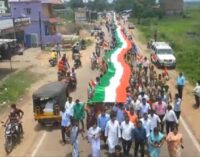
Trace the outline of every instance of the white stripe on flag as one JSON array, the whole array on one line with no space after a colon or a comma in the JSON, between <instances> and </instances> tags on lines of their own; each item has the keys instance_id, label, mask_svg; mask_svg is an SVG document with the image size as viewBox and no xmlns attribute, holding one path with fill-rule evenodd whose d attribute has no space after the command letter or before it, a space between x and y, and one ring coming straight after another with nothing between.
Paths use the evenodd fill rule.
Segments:
<instances>
[{"instance_id":1,"label":"white stripe on flag","mask_svg":"<svg viewBox=\"0 0 200 157\"><path fill-rule=\"evenodd\" d=\"M127 47L127 43L125 41L121 32L121 26L116 26L118 27L117 30L118 35L122 42L123 43L121 47L117 49L115 53L111 56L111 62L113 63L116 70L115 73L115 75L111 78L109 83L110 83L105 89L105 98L104 102L115 102L116 100L117 95L116 91L118 86L120 85L120 81L122 77L124 70L122 65L119 61L118 63L118 56L121 52L123 49Z\"/></svg>"}]
</instances>

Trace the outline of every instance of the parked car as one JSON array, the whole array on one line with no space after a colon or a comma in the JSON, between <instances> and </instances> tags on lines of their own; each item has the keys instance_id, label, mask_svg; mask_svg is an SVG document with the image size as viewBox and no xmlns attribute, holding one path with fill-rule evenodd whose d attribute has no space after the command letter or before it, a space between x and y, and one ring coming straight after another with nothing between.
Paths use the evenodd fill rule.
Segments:
<instances>
[{"instance_id":1,"label":"parked car","mask_svg":"<svg viewBox=\"0 0 200 157\"><path fill-rule=\"evenodd\" d=\"M176 59L174 55L173 49L170 47L168 43L164 42L153 42L151 46L152 51L151 52L151 60L158 68L162 68L166 67L171 68L175 68L176 66Z\"/></svg>"},{"instance_id":2,"label":"parked car","mask_svg":"<svg viewBox=\"0 0 200 157\"><path fill-rule=\"evenodd\" d=\"M128 29L134 29L136 27L132 24L129 24L128 27Z\"/></svg>"}]
</instances>

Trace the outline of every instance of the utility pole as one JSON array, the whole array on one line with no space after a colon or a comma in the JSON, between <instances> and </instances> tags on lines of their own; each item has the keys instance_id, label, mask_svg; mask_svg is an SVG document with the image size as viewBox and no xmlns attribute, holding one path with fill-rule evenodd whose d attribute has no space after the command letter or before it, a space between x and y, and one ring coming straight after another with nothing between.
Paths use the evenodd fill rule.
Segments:
<instances>
[{"instance_id":1,"label":"utility pole","mask_svg":"<svg viewBox=\"0 0 200 157\"><path fill-rule=\"evenodd\" d=\"M13 22L13 28L14 32L13 33L14 39L16 39L16 31L15 18L12 18Z\"/></svg>"},{"instance_id":2,"label":"utility pole","mask_svg":"<svg viewBox=\"0 0 200 157\"><path fill-rule=\"evenodd\" d=\"M42 29L41 16L41 12L39 10L39 31L40 43L41 51L43 49L43 45L42 36Z\"/></svg>"}]
</instances>

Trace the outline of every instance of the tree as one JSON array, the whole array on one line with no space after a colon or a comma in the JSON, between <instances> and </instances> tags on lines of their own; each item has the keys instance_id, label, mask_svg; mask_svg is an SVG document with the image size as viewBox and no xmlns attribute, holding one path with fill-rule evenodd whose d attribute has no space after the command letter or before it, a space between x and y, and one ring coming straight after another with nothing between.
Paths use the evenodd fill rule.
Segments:
<instances>
[{"instance_id":1,"label":"tree","mask_svg":"<svg viewBox=\"0 0 200 157\"><path fill-rule=\"evenodd\" d=\"M90 0L89 2L88 0L87 6L90 10L101 11L103 11L109 9L110 4L109 4L107 0Z\"/></svg>"},{"instance_id":2,"label":"tree","mask_svg":"<svg viewBox=\"0 0 200 157\"><path fill-rule=\"evenodd\" d=\"M134 0L116 0L114 4L115 5L115 9L118 13L119 12L124 10L133 9L134 4Z\"/></svg>"},{"instance_id":3,"label":"tree","mask_svg":"<svg viewBox=\"0 0 200 157\"><path fill-rule=\"evenodd\" d=\"M83 0L71 0L67 3L69 7L70 6L73 10L77 8L84 7L84 5Z\"/></svg>"}]
</instances>

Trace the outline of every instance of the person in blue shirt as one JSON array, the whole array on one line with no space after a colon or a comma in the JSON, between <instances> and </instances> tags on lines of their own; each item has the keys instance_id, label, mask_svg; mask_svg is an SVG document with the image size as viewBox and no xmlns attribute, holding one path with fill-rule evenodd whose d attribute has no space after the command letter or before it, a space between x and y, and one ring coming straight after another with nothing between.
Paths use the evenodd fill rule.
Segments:
<instances>
[{"instance_id":1,"label":"person in blue shirt","mask_svg":"<svg viewBox=\"0 0 200 157\"><path fill-rule=\"evenodd\" d=\"M185 85L185 77L184 77L182 72L180 72L179 76L177 78L176 83L178 91L179 96L182 100L183 89Z\"/></svg>"},{"instance_id":2,"label":"person in blue shirt","mask_svg":"<svg viewBox=\"0 0 200 157\"><path fill-rule=\"evenodd\" d=\"M104 143L106 143L105 130L106 125L107 123L110 119L110 115L105 112L107 110L103 109L101 112L101 113L98 117L97 121L97 125L100 129L101 127L101 136L103 139Z\"/></svg>"},{"instance_id":3,"label":"person in blue shirt","mask_svg":"<svg viewBox=\"0 0 200 157\"><path fill-rule=\"evenodd\" d=\"M119 123L120 125L122 121L123 122L125 120L124 111L124 105L121 103L117 104L116 103L113 107L113 110L116 114L116 119Z\"/></svg>"},{"instance_id":4,"label":"person in blue shirt","mask_svg":"<svg viewBox=\"0 0 200 157\"><path fill-rule=\"evenodd\" d=\"M135 142L134 155L136 157L137 157L138 151L140 146L141 156L142 157L144 157L145 151L144 149L146 141L147 141L146 134L146 132L143 126L142 127L142 122L140 121L137 122L137 126L134 130L133 128L132 137Z\"/></svg>"},{"instance_id":5,"label":"person in blue shirt","mask_svg":"<svg viewBox=\"0 0 200 157\"><path fill-rule=\"evenodd\" d=\"M174 111L176 115L177 119L179 119L181 112L181 97L180 99L178 93L175 94L174 107Z\"/></svg>"}]
</instances>

